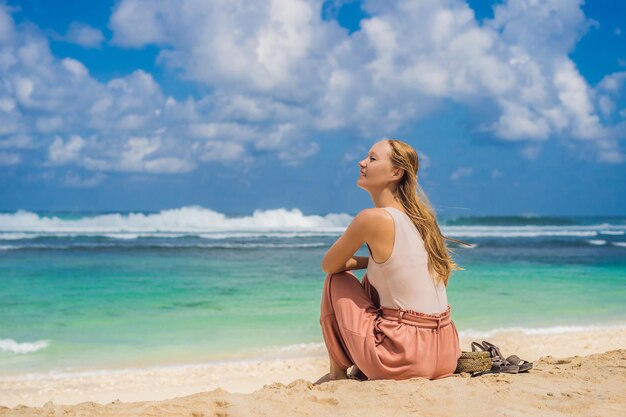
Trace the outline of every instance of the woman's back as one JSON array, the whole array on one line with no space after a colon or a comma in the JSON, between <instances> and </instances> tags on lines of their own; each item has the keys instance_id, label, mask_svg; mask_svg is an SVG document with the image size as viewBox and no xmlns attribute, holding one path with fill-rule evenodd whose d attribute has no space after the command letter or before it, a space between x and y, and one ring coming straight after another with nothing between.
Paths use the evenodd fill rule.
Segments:
<instances>
[{"instance_id":1,"label":"woman's back","mask_svg":"<svg viewBox=\"0 0 626 417\"><path fill-rule=\"evenodd\" d=\"M446 290L444 283L437 284L428 270L428 257L422 237L408 215L393 207L383 207L392 216L394 223L394 239L393 248L390 256L385 262L379 263L375 262L370 252L367 273L368 280L378 292L381 306L404 309L429 314L438 314L444 312L448 306Z\"/></svg>"}]
</instances>

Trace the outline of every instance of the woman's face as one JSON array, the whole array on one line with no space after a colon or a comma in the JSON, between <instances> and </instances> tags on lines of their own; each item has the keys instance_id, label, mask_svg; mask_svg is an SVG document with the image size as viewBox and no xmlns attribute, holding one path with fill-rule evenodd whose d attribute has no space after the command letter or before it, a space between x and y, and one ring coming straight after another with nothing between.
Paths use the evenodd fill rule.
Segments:
<instances>
[{"instance_id":1,"label":"woman's face","mask_svg":"<svg viewBox=\"0 0 626 417\"><path fill-rule=\"evenodd\" d=\"M358 163L360 168L360 175L357 181L357 186L369 191L386 187L391 181L398 178L393 176L395 170L394 169L389 158L390 146L386 140L382 140L373 145L365 158Z\"/></svg>"}]
</instances>

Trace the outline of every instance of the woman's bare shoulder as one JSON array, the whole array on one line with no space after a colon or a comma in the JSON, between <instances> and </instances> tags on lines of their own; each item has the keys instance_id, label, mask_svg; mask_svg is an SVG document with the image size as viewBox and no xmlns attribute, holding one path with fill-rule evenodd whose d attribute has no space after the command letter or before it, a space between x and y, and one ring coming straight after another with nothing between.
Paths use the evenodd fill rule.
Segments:
<instances>
[{"instance_id":1,"label":"woman's bare shoulder","mask_svg":"<svg viewBox=\"0 0 626 417\"><path fill-rule=\"evenodd\" d=\"M358 223L361 227L374 228L379 227L387 223L391 224L393 223L393 219L388 211L383 208L367 208L362 210L355 216L354 221Z\"/></svg>"}]
</instances>

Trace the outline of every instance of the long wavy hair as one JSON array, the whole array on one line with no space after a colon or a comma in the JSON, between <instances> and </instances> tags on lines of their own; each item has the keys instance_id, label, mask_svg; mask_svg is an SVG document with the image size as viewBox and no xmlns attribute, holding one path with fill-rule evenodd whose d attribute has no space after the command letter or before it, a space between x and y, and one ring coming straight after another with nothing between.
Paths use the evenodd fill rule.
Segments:
<instances>
[{"instance_id":1,"label":"long wavy hair","mask_svg":"<svg viewBox=\"0 0 626 417\"><path fill-rule=\"evenodd\" d=\"M451 240L465 245L472 246L462 241L443 236L438 225L435 212L423 190L417 180L417 174L419 167L419 161L417 153L410 145L402 141L394 139L387 139L391 149L390 158L393 168L399 168L404 171L395 193L395 197L399 200L419 232L424 242L425 248L428 254L428 269L438 283L443 283L446 287L453 270L465 270L457 265L450 256L451 251L446 245L445 240Z\"/></svg>"}]
</instances>

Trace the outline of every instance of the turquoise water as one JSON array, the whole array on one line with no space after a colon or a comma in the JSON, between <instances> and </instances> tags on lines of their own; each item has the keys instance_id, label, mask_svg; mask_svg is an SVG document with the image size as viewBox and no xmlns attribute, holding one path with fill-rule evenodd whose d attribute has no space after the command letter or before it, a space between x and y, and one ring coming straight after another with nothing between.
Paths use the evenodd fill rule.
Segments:
<instances>
[{"instance_id":1,"label":"turquoise water","mask_svg":"<svg viewBox=\"0 0 626 417\"><path fill-rule=\"evenodd\" d=\"M174 237L136 236L129 238L103 236L107 233L129 233L124 229L104 232L7 230L0 255L0 374L101 369L190 363L267 356L291 355L307 349L300 344L321 344L322 340L318 319L320 295L325 275L320 268L321 258L341 232L330 227L322 233L320 226L297 231L279 229L246 235L239 229L210 237L197 237L186 232ZM624 223L591 222L601 226L591 237L587 229L546 234L544 226L532 226L538 236L510 236L513 225L504 231L481 225L472 235L459 230L451 236L476 244L474 248L454 247L455 259L466 271L455 271L448 286L448 296L456 326L463 333L518 327L550 332L556 326L589 326L626 323L626 247L618 244L624 241ZM360 278L364 271L355 271Z\"/></svg>"}]
</instances>

